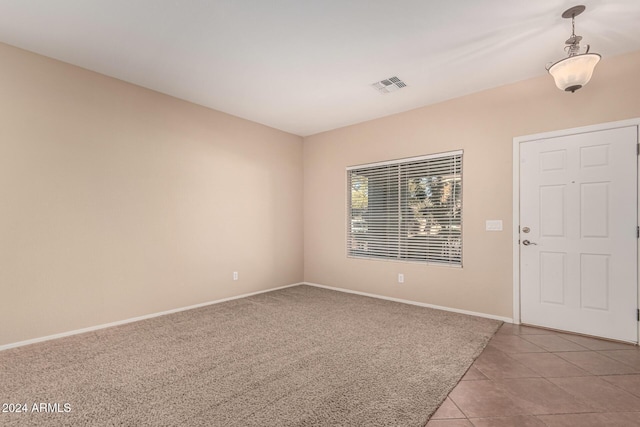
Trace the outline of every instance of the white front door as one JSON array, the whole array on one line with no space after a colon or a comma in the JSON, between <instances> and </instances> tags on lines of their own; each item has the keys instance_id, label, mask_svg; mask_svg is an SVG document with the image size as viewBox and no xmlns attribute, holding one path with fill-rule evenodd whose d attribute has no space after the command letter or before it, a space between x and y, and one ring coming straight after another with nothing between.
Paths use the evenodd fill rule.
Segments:
<instances>
[{"instance_id":1,"label":"white front door","mask_svg":"<svg viewBox=\"0 0 640 427\"><path fill-rule=\"evenodd\" d=\"M530 141L520 143L520 269L521 319L523 323L620 340L638 342L637 225L637 158L638 126L616 128Z\"/></svg>"}]
</instances>

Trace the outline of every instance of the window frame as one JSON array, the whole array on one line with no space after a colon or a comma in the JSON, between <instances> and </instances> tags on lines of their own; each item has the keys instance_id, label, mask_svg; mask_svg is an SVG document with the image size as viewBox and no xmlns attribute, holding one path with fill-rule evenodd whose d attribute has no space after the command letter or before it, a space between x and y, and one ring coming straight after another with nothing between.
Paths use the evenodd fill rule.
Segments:
<instances>
[{"instance_id":1,"label":"window frame","mask_svg":"<svg viewBox=\"0 0 640 427\"><path fill-rule=\"evenodd\" d=\"M346 229L345 250L347 258L399 262L405 262L459 268L463 266L463 149L426 155L350 166L346 167L345 173L346 191ZM458 248L449 254L449 259L444 251L445 245L434 243L436 234L430 234L425 231L419 234L424 236L424 243L420 243L418 251L414 250L416 246L410 240L409 229L410 220L405 220L406 214L411 207L409 199L409 180L414 179L406 172L417 164L427 172L430 168L437 170L439 166L438 162L450 158L453 173L452 184L457 191L451 204L447 205L449 209L453 209L453 217L457 217L457 221L448 221L449 233L457 228L458 240ZM371 171L376 174L376 169L386 168L397 169L397 180L390 191L392 196L383 195L384 201L375 208L384 207L390 214L377 217L375 221L391 223L391 228L387 224L374 230L371 240L380 246L380 239L384 240L381 251L388 254L377 253L366 248L366 253L357 253L352 244L365 242L370 239L357 239L354 235L354 221L360 221L361 231L368 232L367 219L353 215L353 177L355 173ZM443 179L448 175L444 173L424 176ZM369 176L367 180L367 210L369 209L368 200L370 193L368 182ZM429 253L433 248L440 250L440 254ZM397 204L390 202L397 193ZM390 243L397 235L397 245ZM390 171L389 176L396 173ZM431 166L428 160L433 160ZM365 177L362 173L357 175ZM424 165L418 164L424 161ZM423 212L428 212L428 208Z\"/></svg>"}]
</instances>

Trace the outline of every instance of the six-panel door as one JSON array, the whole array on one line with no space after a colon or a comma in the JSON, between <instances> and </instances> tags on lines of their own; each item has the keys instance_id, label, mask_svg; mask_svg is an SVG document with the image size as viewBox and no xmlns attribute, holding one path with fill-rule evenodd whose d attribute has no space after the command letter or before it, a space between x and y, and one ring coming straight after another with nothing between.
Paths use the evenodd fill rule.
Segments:
<instances>
[{"instance_id":1,"label":"six-panel door","mask_svg":"<svg viewBox=\"0 0 640 427\"><path fill-rule=\"evenodd\" d=\"M520 146L520 246L521 322L530 324L626 341L637 341L637 211L637 126L619 128L524 142ZM525 226L529 229L528 233L523 232Z\"/></svg>"}]
</instances>

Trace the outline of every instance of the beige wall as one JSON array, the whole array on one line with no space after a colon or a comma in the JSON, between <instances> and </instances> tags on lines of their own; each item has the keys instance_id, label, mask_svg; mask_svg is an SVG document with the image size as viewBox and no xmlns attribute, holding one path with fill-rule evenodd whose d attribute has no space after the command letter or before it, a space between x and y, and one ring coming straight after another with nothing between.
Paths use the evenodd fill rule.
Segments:
<instances>
[{"instance_id":1,"label":"beige wall","mask_svg":"<svg viewBox=\"0 0 640 427\"><path fill-rule=\"evenodd\" d=\"M301 138L24 51L0 43L0 346L45 336L304 281L511 318L512 137L640 116L640 52L603 60L588 88L571 95L558 91L547 76L483 92L435 105L305 138ZM438 152L464 148L464 269L402 263L348 259L345 255L345 166ZM505 231L497 234L483 231L485 219L503 219ZM404 285L395 283L399 272L406 274ZM232 282L232 271L240 272L240 281Z\"/></svg>"},{"instance_id":2,"label":"beige wall","mask_svg":"<svg viewBox=\"0 0 640 427\"><path fill-rule=\"evenodd\" d=\"M50 59L0 44L0 303L0 345L78 329L298 282L303 279L302 138L176 99ZM232 281L232 271L239 271L240 281Z\"/></svg>"},{"instance_id":3,"label":"beige wall","mask_svg":"<svg viewBox=\"0 0 640 427\"><path fill-rule=\"evenodd\" d=\"M573 94L558 91L549 75L497 88L400 114L308 137L304 141L305 281L353 290L504 317L512 318L512 140L517 136L619 120L640 117L640 52L602 60L587 87ZM347 166L447 151L464 149L463 194L463 269L398 262L351 259L345 256L346 198L345 170ZM503 219L505 232L485 232L486 219ZM405 284L397 284L397 273L405 273Z\"/></svg>"}]
</instances>

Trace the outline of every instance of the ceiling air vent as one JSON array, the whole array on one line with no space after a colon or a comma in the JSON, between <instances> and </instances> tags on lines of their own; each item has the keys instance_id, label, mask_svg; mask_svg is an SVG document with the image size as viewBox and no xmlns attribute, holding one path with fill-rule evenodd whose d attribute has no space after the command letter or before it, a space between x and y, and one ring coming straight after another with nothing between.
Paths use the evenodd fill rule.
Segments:
<instances>
[{"instance_id":1,"label":"ceiling air vent","mask_svg":"<svg viewBox=\"0 0 640 427\"><path fill-rule=\"evenodd\" d=\"M381 93L385 94L393 92L407 86L404 82L399 79L399 78L395 76L384 80L376 82L371 85L373 87Z\"/></svg>"}]
</instances>

